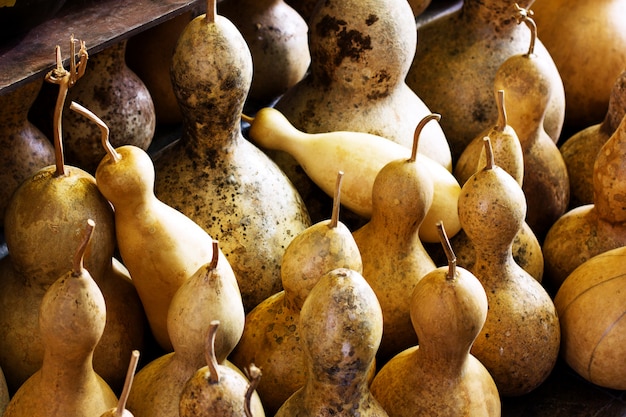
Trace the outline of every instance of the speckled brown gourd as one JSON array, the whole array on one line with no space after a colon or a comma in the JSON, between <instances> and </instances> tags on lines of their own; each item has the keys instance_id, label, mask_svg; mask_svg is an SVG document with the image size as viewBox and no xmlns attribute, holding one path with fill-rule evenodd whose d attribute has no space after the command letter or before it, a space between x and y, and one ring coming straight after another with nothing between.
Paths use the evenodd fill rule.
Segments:
<instances>
[{"instance_id":1,"label":"speckled brown gourd","mask_svg":"<svg viewBox=\"0 0 626 417\"><path fill-rule=\"evenodd\" d=\"M0 95L0 165L2 169L0 173L0 230L4 227L5 210L12 195L19 186L24 181L40 169L54 163L54 149L52 144L48 139L28 118L28 112L41 88L43 80L39 79L28 83L8 93Z\"/></svg>"},{"instance_id":2,"label":"speckled brown gourd","mask_svg":"<svg viewBox=\"0 0 626 417\"><path fill-rule=\"evenodd\" d=\"M570 132L580 130L594 124L601 122L607 110L610 93L614 80L626 67L626 28L623 17L626 16L626 0L604 0L591 3L583 0L552 1L548 0L540 0L534 5L535 17L543 43L552 56L561 76L564 86L566 101L565 122L563 127Z\"/></svg>"},{"instance_id":3,"label":"speckled brown gourd","mask_svg":"<svg viewBox=\"0 0 626 417\"><path fill-rule=\"evenodd\" d=\"M117 404L117 397L105 381L94 371L92 361L95 348L104 331L106 319L106 309L104 297L98 286L83 265L83 260L95 223L90 219L87 225L83 225L83 235L79 246L75 249L71 269L58 277L56 281L49 287L40 305L39 326L44 347L44 358L40 369L31 376L15 393L5 411L4 416L11 417L98 416Z\"/></svg>"},{"instance_id":4,"label":"speckled brown gourd","mask_svg":"<svg viewBox=\"0 0 626 417\"><path fill-rule=\"evenodd\" d=\"M407 157L411 149L382 137L362 132L346 131L337 131L313 134L306 133L297 129L275 108L267 107L258 111L254 118L243 117L251 123L249 134L252 140L265 149L279 150L287 153L296 160L309 178L329 196L333 196L335 180L334 173L340 170L345 173L342 189L342 205L365 219L370 219L372 210L372 189L377 173L389 162ZM436 222L442 220L448 223L451 237L461 229L458 220L457 203L460 186L450 171L419 151L422 141L417 154L417 163L426 167L434 184L433 201L420 229L420 238L425 241L437 240Z\"/></svg>"},{"instance_id":5,"label":"speckled brown gourd","mask_svg":"<svg viewBox=\"0 0 626 417\"><path fill-rule=\"evenodd\" d=\"M252 362L263 370L263 376L257 388L267 414L274 415L280 406L298 389L304 385L307 373L306 360L299 330L300 311L305 300L321 276L336 268L349 268L362 273L363 268L361 255L352 234L345 224L339 220L341 186L344 173L340 172L337 177L333 209L330 219L324 220L311 226L296 236L287 248L282 261L281 274L284 290L266 299L246 315L246 325L241 339L230 358L233 363L242 369Z\"/></svg>"},{"instance_id":6,"label":"speckled brown gourd","mask_svg":"<svg viewBox=\"0 0 626 417\"><path fill-rule=\"evenodd\" d=\"M540 385L550 374L558 357L560 337L559 321L552 301L545 288L513 261L511 248L513 239L523 224L526 208L524 195L520 186L510 175L493 163L488 138L486 138L488 162L484 169L474 174L464 185L459 200L459 214L463 228L474 245L476 260L471 272L479 279L486 291L489 305L486 321L470 352L490 371L501 396L517 396L529 393Z\"/></svg>"},{"instance_id":7,"label":"speckled brown gourd","mask_svg":"<svg viewBox=\"0 0 626 417\"><path fill-rule=\"evenodd\" d=\"M139 358L139 351L134 350L131 355L131 359L129 365L124 385L116 407L106 411L99 417L134 417L130 411L126 409L126 405L128 397L133 381Z\"/></svg>"},{"instance_id":8,"label":"speckled brown gourd","mask_svg":"<svg viewBox=\"0 0 626 417\"><path fill-rule=\"evenodd\" d=\"M223 323L219 338L214 343L214 353L219 363L226 366L234 366L226 359L241 337L243 331L245 318L240 293L237 287L233 271L221 264L227 264L226 259L220 253L216 241L214 241L211 261L201 267L181 285L171 300L167 318L167 325L174 351L155 359L143 367L137 374L128 401L128 409L137 417L174 417L178 415L180 397L185 384L198 369L206 365L205 357L206 337L212 320L218 320Z\"/></svg>"},{"instance_id":9,"label":"speckled brown gourd","mask_svg":"<svg viewBox=\"0 0 626 417\"><path fill-rule=\"evenodd\" d=\"M372 216L369 222L355 231L353 235L363 259L363 275L374 291L380 303L383 313L383 337L376 356L382 364L399 352L418 343L410 319L410 299L408 295L425 274L437 268L425 249L419 237L419 229L432 203L434 188L433 182L425 166L418 164L416 160L419 139L422 128L429 122L439 120L440 115L434 114L424 118L416 128L412 153L406 152L409 157L389 162L381 169L376 177L372 191Z\"/></svg>"},{"instance_id":10,"label":"speckled brown gourd","mask_svg":"<svg viewBox=\"0 0 626 417\"><path fill-rule=\"evenodd\" d=\"M536 39L536 26L526 10L520 8L516 16L519 23L525 23L532 32L527 53L513 55L504 61L495 74L494 87L505 91L505 102L509 123L517 134L523 150L524 166L524 175L522 188L526 197L527 207L526 221L541 243L548 230L567 209L569 202L569 182L566 165L555 143L546 132L544 123L550 98L555 91L550 80L550 69L546 62L535 53Z\"/></svg>"},{"instance_id":11,"label":"speckled brown gourd","mask_svg":"<svg viewBox=\"0 0 626 417\"><path fill-rule=\"evenodd\" d=\"M94 177L82 169L64 163L60 120L63 106L65 84L74 79L83 64L70 65L70 72L62 68L59 48L58 67L49 75L61 82L55 120L55 165L45 167L26 180L14 194L6 211L5 236L9 254L2 262L0 268L0 363L12 393L41 366L44 355L40 332L37 323L39 306L47 288L61 275L71 268L71 258L68 254L73 253L87 218L99 223L85 257L85 265L102 292L107 304L107 323L94 355L94 368L114 390L121 389L131 351L144 347L146 320L137 292L125 271L113 257L115 242L113 212L109 203L98 190Z\"/></svg>"},{"instance_id":12,"label":"speckled brown gourd","mask_svg":"<svg viewBox=\"0 0 626 417\"><path fill-rule=\"evenodd\" d=\"M626 170L623 165L626 154L626 115L619 126L599 151L593 170L594 203L577 207L567 212L556 221L547 234L543 246L546 280L551 290L556 291L568 276L580 265L591 258L606 251L626 245L626 201L624 197L626 193Z\"/></svg>"},{"instance_id":13,"label":"speckled brown gourd","mask_svg":"<svg viewBox=\"0 0 626 417\"><path fill-rule=\"evenodd\" d=\"M593 203L593 167L600 149L615 131L626 113L626 69L615 81L609 97L607 113L601 123L590 125L575 133L560 146L560 151L567 167L570 186L570 198L569 207L573 208L583 205Z\"/></svg>"},{"instance_id":14,"label":"speckled brown gourd","mask_svg":"<svg viewBox=\"0 0 626 417\"><path fill-rule=\"evenodd\" d=\"M280 408L275 415L277 417L296 416L336 416L387 417L387 413L369 391L368 376L382 337L382 311L375 294L361 274L351 269L340 268L331 271L321 277L303 304L300 317L300 332L306 356L307 376L305 385L296 391Z\"/></svg>"},{"instance_id":15,"label":"speckled brown gourd","mask_svg":"<svg viewBox=\"0 0 626 417\"><path fill-rule=\"evenodd\" d=\"M319 133L339 130L364 132L378 135L411 148L415 127L422 118L431 113L427 106L404 82L417 44L414 18L407 0L354 0L344 1L331 0L320 3L309 21L309 47L311 55L310 71L304 79L285 93L275 105L295 127L308 133ZM438 123L431 123L424 130L420 146L421 152L449 169L452 167L447 140Z\"/></svg>"},{"instance_id":16,"label":"speckled brown gourd","mask_svg":"<svg viewBox=\"0 0 626 417\"><path fill-rule=\"evenodd\" d=\"M182 115L175 96L170 75L170 67L172 55L177 41L181 33L194 16L193 11L188 11L143 31L129 38L126 47L126 62L129 68L142 80L149 92L153 102L157 129L161 126L178 124L182 123Z\"/></svg>"},{"instance_id":17,"label":"speckled brown gourd","mask_svg":"<svg viewBox=\"0 0 626 417\"><path fill-rule=\"evenodd\" d=\"M110 130L110 142L116 147L126 144L131 144L146 150L152 141L155 130L155 111L151 96L144 83L125 63L126 40L117 43L91 56L84 77L68 93L67 106L72 101L76 101L94 113L106 123ZM68 163L81 168L93 174L105 152L99 141L93 139L99 137L99 132L96 126L88 120L70 111L66 108L63 114L65 152Z\"/></svg>"},{"instance_id":18,"label":"speckled brown gourd","mask_svg":"<svg viewBox=\"0 0 626 417\"><path fill-rule=\"evenodd\" d=\"M282 289L280 277L280 264L285 248L296 235L310 225L310 218L301 197L285 175L269 157L242 136L240 119L243 105L250 87L252 72L252 62L250 52L241 34L229 20L215 13L215 2L208 1L207 14L197 17L189 23L180 38L172 59L172 77L174 89L183 115L183 133L180 140L161 154L155 162L157 175L155 187L157 196L195 221L220 242L220 246L237 276L245 308L248 312L261 301Z\"/></svg>"},{"instance_id":19,"label":"speckled brown gourd","mask_svg":"<svg viewBox=\"0 0 626 417\"><path fill-rule=\"evenodd\" d=\"M264 417L265 415L261 401L255 391L261 376L261 370L253 365L245 368L250 375L250 382L239 372L230 367L218 364L213 347L214 341L220 324L219 320L212 320L208 330L205 356L206 365L197 370L185 384L180 395L179 408L179 417L211 417L215 416L232 417Z\"/></svg>"},{"instance_id":20,"label":"speckled brown gourd","mask_svg":"<svg viewBox=\"0 0 626 417\"><path fill-rule=\"evenodd\" d=\"M213 257L212 237L199 225L179 211L159 200L154 193L154 164L145 150L133 145L123 145L115 149L104 135L101 143L107 153L96 170L97 187L114 208L115 231L119 252L137 290L153 335L162 349L170 352L172 348L167 327L168 310L172 298L181 285L203 265L209 262ZM232 269L225 258L219 265L219 269Z\"/></svg>"},{"instance_id":21,"label":"speckled brown gourd","mask_svg":"<svg viewBox=\"0 0 626 417\"><path fill-rule=\"evenodd\" d=\"M486 292L476 277L469 271L456 266L456 259L442 225L442 245L449 258L447 267L441 267L426 274L417 284L412 292L410 313L419 344L402 351L383 366L372 382L371 391L391 417L434 416L501 416L500 397L493 379L483 364L470 353L470 349L485 322L488 308Z\"/></svg>"},{"instance_id":22,"label":"speckled brown gourd","mask_svg":"<svg viewBox=\"0 0 626 417\"><path fill-rule=\"evenodd\" d=\"M308 21L309 29L310 70L303 80L286 92L274 105L298 129L311 134L335 131L357 131L381 136L410 148L415 127L423 117L431 113L426 104L406 85L405 80L417 43L413 13L406 0L334 0L319 3ZM331 202L303 173L297 162L287 153L271 151L270 155L290 178L306 202L313 219L323 219ZM419 150L451 171L452 165L448 142L438 123L431 123L425 130ZM359 224L357 218L349 222ZM351 213L346 211L346 221Z\"/></svg>"},{"instance_id":23,"label":"speckled brown gourd","mask_svg":"<svg viewBox=\"0 0 626 417\"><path fill-rule=\"evenodd\" d=\"M626 335L626 293L623 289L626 281L626 248L620 247L595 256L582 264L569 275L557 292L554 302L560 319L562 332L561 355L569 366L588 381L596 385L617 390L626 390L626 384L626 346L624 342Z\"/></svg>"},{"instance_id":24,"label":"speckled brown gourd","mask_svg":"<svg viewBox=\"0 0 626 417\"><path fill-rule=\"evenodd\" d=\"M286 91L302 79L305 75L311 61L308 44L308 27L307 23L298 12L283 0L229 0L219 4L218 9L219 13L230 20L239 30L249 46L253 62L253 74L250 89L246 101L247 108L255 108L270 105Z\"/></svg>"},{"instance_id":25,"label":"speckled brown gourd","mask_svg":"<svg viewBox=\"0 0 626 417\"><path fill-rule=\"evenodd\" d=\"M497 108L493 98L494 77L498 68L506 59L515 54L523 53L528 49L529 35L525 28L517 26L514 17L516 3L525 8L533 1L491 0L466 0L458 10L420 26L418 31L419 45L406 79L407 84L432 108L443 115L441 125L448 139L454 163L465 148L479 133L490 126L497 117ZM537 40L537 57L545 62L549 73L549 81L553 91L546 114L545 128L552 140L557 141L562 130L565 108L563 84L554 62L542 43Z\"/></svg>"}]
</instances>

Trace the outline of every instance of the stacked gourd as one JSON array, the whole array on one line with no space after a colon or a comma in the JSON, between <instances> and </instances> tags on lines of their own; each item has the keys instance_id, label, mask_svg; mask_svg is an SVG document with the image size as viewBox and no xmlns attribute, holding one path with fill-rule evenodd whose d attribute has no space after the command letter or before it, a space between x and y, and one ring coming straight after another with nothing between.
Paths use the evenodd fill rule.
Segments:
<instances>
[{"instance_id":1,"label":"stacked gourd","mask_svg":"<svg viewBox=\"0 0 626 417\"><path fill-rule=\"evenodd\" d=\"M194 416L216 409L221 414L273 415L318 414L401 416L418 409L430 415L500 415L500 396L521 396L538 388L552 372L560 351L570 366L594 384L626 389L623 271L623 168L626 118L616 125L594 160L593 187L595 204L570 211L568 166L556 145L564 120L563 84L548 52L539 41L531 11L511 2L465 1L460 10L419 28L421 49L417 47L412 6L404 0L319 2L308 20L310 53L275 61L295 68L286 86L257 85L252 96L254 58L266 50L247 47L253 36L219 13L215 1L182 29L171 60L172 87L182 116L182 137L151 157L146 143L112 146L108 123L78 101L64 110L67 92L89 69L83 44L76 63L73 39L68 72L60 59L46 80L60 86L54 121L55 162L23 175L3 214L9 255L0 262L1 358L12 398L7 407L9 416L56 416L68 407L81 415ZM62 116L69 111L95 129L90 135L103 154L92 173L64 162ZM138 350L152 351L129 388ZM489 51L471 71L466 56ZM273 2L254 4L266 20ZM619 79L610 102L623 105ZM463 65L472 73L451 89ZM248 3L226 0L228 13ZM448 267L437 268L440 256L442 250ZM45 407L66 397L63 407ZM252 103L277 102L254 110ZM339 221L339 206L349 222ZM456 244L464 256L455 258Z\"/></svg>"}]
</instances>

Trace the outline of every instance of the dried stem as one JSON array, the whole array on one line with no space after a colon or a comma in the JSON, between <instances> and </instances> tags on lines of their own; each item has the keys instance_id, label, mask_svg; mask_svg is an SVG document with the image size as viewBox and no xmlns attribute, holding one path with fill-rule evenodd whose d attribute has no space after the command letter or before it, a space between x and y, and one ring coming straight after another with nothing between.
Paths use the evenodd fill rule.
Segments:
<instances>
[{"instance_id":1,"label":"dried stem","mask_svg":"<svg viewBox=\"0 0 626 417\"><path fill-rule=\"evenodd\" d=\"M429 121L434 120L440 121L441 115L434 113L428 115L421 119L416 128L414 132L414 137L411 156L408 162L415 162L417 157L417 153L419 138L424 127Z\"/></svg>"},{"instance_id":2,"label":"dried stem","mask_svg":"<svg viewBox=\"0 0 626 417\"><path fill-rule=\"evenodd\" d=\"M95 226L95 222L91 219L87 219L87 225L84 230L83 234L82 239L74 255L73 262L73 269L72 276L80 276L84 269L84 256L88 245L91 239Z\"/></svg>"},{"instance_id":3,"label":"dried stem","mask_svg":"<svg viewBox=\"0 0 626 417\"><path fill-rule=\"evenodd\" d=\"M210 24L215 23L215 19L217 14L217 9L216 0L208 0L207 2L206 19L208 24Z\"/></svg>"},{"instance_id":4,"label":"dried stem","mask_svg":"<svg viewBox=\"0 0 626 417\"><path fill-rule=\"evenodd\" d=\"M109 140L109 129L107 125L99 118L92 112L83 106L73 101L72 101L70 105L70 109L87 118L97 125L100 129L101 133L101 141L104 148L112 160L112 161L116 163L120 161L122 157L114 148L111 144Z\"/></svg>"},{"instance_id":5,"label":"dried stem","mask_svg":"<svg viewBox=\"0 0 626 417\"><path fill-rule=\"evenodd\" d=\"M219 246L218 241L214 239L212 242L212 258L209 265L209 270L214 271L217 267L219 256Z\"/></svg>"},{"instance_id":6,"label":"dried stem","mask_svg":"<svg viewBox=\"0 0 626 417\"><path fill-rule=\"evenodd\" d=\"M484 146L486 158L486 165L484 169L487 170L493 169L495 165L493 150L490 140L491 139L487 136L486 135L483 139Z\"/></svg>"},{"instance_id":7,"label":"dried stem","mask_svg":"<svg viewBox=\"0 0 626 417\"><path fill-rule=\"evenodd\" d=\"M215 384L220 383L220 376L218 368L218 363L215 354L215 339L218 327L220 323L219 320L212 320L209 326L206 344L205 349L205 357L210 374L209 377L209 382Z\"/></svg>"},{"instance_id":8,"label":"dried stem","mask_svg":"<svg viewBox=\"0 0 626 417\"><path fill-rule=\"evenodd\" d=\"M498 132L503 132L505 129L508 122L507 117L504 98L504 90L499 89L496 93L496 101L498 112L498 119L495 128Z\"/></svg>"},{"instance_id":9,"label":"dried stem","mask_svg":"<svg viewBox=\"0 0 626 417\"><path fill-rule=\"evenodd\" d=\"M241 115L241 119L245 122L251 125L252 125L253 121L254 121L254 117L249 116L242 113Z\"/></svg>"},{"instance_id":10,"label":"dried stem","mask_svg":"<svg viewBox=\"0 0 626 417\"><path fill-rule=\"evenodd\" d=\"M139 351L134 350L131 355L129 366L127 372L125 381L122 392L119 399L115 415L117 417L123 417L132 384L137 366L139 357Z\"/></svg>"},{"instance_id":11,"label":"dried stem","mask_svg":"<svg viewBox=\"0 0 626 417\"><path fill-rule=\"evenodd\" d=\"M537 27L535 22L533 18L534 12L530 9L530 5L526 8L521 8L516 2L515 6L516 8L516 12L514 16L518 24L524 22L529 28L531 33L529 49L527 55L530 56L534 54L534 49L536 41L537 35Z\"/></svg>"},{"instance_id":12,"label":"dried stem","mask_svg":"<svg viewBox=\"0 0 626 417\"><path fill-rule=\"evenodd\" d=\"M59 90L55 106L53 118L55 155L55 159L56 167L55 176L61 176L65 175L64 157L62 138L62 115L68 90L84 75L88 56L84 41L80 41L79 62L76 64L75 49L75 40L73 34L70 38L70 71L67 71L63 66L60 46L57 45L55 49L56 55L56 68L46 74L45 79L48 82L59 85Z\"/></svg>"},{"instance_id":13,"label":"dried stem","mask_svg":"<svg viewBox=\"0 0 626 417\"><path fill-rule=\"evenodd\" d=\"M245 395L244 410L246 417L252 417L251 406L251 400L252 396L259 384L262 374L261 369L257 367L252 363L246 370L246 374L250 382L247 389Z\"/></svg>"},{"instance_id":14,"label":"dried stem","mask_svg":"<svg viewBox=\"0 0 626 417\"><path fill-rule=\"evenodd\" d=\"M332 211L331 220L329 226L331 228L337 227L339 220L340 203L341 193L341 186L343 178L344 172L342 171L338 171L335 189L334 194Z\"/></svg>"},{"instance_id":15,"label":"dried stem","mask_svg":"<svg viewBox=\"0 0 626 417\"><path fill-rule=\"evenodd\" d=\"M436 226L438 230L440 240L448 262L448 269L447 280L454 280L456 273L456 265L457 259L450 242L444 228L443 222L439 221Z\"/></svg>"}]
</instances>

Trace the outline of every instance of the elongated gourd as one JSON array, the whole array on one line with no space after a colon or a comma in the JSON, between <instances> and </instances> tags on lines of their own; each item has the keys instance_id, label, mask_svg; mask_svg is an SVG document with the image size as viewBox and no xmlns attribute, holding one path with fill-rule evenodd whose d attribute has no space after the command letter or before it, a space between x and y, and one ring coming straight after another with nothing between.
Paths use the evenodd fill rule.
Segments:
<instances>
[{"instance_id":1,"label":"elongated gourd","mask_svg":"<svg viewBox=\"0 0 626 417\"><path fill-rule=\"evenodd\" d=\"M153 190L155 173L153 162L145 150L133 145L124 145L114 150L105 132L102 137L102 144L107 153L96 169L96 181L98 188L115 209L115 228L118 246L123 262L129 272L145 310L148 322L156 340L163 349L171 351L172 347L167 330L167 313L171 299L182 283L213 257L212 237L194 221L156 197ZM230 269L228 261L224 258L218 267ZM73 103L74 109L81 109L80 105ZM84 108L83 113L91 113Z\"/></svg>"},{"instance_id":2,"label":"elongated gourd","mask_svg":"<svg viewBox=\"0 0 626 417\"><path fill-rule=\"evenodd\" d=\"M383 312L383 338L376 357L383 363L399 352L416 344L417 340L410 319L410 298L406 296L426 274L437 267L426 251L419 237L419 229L432 203L434 189L433 182L426 167L417 163L418 142L422 127L431 120L439 119L439 115L431 115L422 120L415 132L414 145L410 157L389 162L377 173L372 192L372 216L370 221L353 233L363 259L363 275L376 294Z\"/></svg>"},{"instance_id":3,"label":"elongated gourd","mask_svg":"<svg viewBox=\"0 0 626 417\"><path fill-rule=\"evenodd\" d=\"M469 351L486 320L488 305L486 293L479 280L469 271L456 265L456 258L444 229L441 224L441 243L448 257L448 266L438 268L425 275L416 285L411 295L410 316L420 344L402 351L383 366L372 382L371 391L391 417L409 417L418 415L439 416L500 416L501 408L499 394L493 379L483 364Z\"/></svg>"},{"instance_id":4,"label":"elongated gourd","mask_svg":"<svg viewBox=\"0 0 626 417\"><path fill-rule=\"evenodd\" d=\"M98 416L118 403L117 397L105 381L94 371L92 362L94 350L103 333L106 320L106 308L104 298L99 288L89 273L84 267L83 259L95 226L93 220L89 219L84 231L83 240L74 253L72 269L59 277L48 289L40 305L39 325L45 350L41 368L28 379L16 392L4 413L8 417L46 417L74 415L79 416Z\"/></svg>"},{"instance_id":5,"label":"elongated gourd","mask_svg":"<svg viewBox=\"0 0 626 417\"><path fill-rule=\"evenodd\" d=\"M484 168L477 172L464 184L459 201L459 215L464 230L474 245L476 256L476 261L471 271L481 282L486 291L489 305L486 322L471 348L471 353L483 363L493 377L500 394L504 396L516 396L526 394L538 387L550 374L558 357L560 337L559 321L551 298L541 284L514 262L512 255L512 242L524 222L526 207L524 195L520 186L509 174L495 164L489 144L489 138L484 138L489 162Z\"/></svg>"},{"instance_id":6,"label":"elongated gourd","mask_svg":"<svg viewBox=\"0 0 626 417\"><path fill-rule=\"evenodd\" d=\"M254 118L243 118L251 123L249 134L250 138L263 148L287 152L296 159L308 176L329 196L333 195L336 172L342 170L345 176L342 188L342 205L365 218L370 218L372 213L372 189L377 173L389 162L409 157L411 152L409 148L379 136L361 132L343 131L309 134L296 129L281 112L273 108L267 107L258 111ZM449 224L450 236L456 234L460 229L457 210L457 201L461 187L452 174L440 164L417 152L416 163L424 166L429 173L434 184L433 202L420 229L420 237L423 241L432 242L437 240L436 222L442 220Z\"/></svg>"},{"instance_id":7,"label":"elongated gourd","mask_svg":"<svg viewBox=\"0 0 626 417\"><path fill-rule=\"evenodd\" d=\"M241 339L230 358L233 363L242 369L251 362L262 368L264 376L260 381L257 389L262 399L266 412L270 415L274 415L280 406L298 389L304 385L307 373L306 360L299 330L300 310L311 290L324 274L336 268L349 268L362 273L363 267L361 254L352 234L346 225L339 220L341 185L343 181L343 172L337 174L333 208L330 219L323 220L307 228L295 237L285 251L281 266L281 276L284 290L264 300L246 315L246 325Z\"/></svg>"}]
</instances>

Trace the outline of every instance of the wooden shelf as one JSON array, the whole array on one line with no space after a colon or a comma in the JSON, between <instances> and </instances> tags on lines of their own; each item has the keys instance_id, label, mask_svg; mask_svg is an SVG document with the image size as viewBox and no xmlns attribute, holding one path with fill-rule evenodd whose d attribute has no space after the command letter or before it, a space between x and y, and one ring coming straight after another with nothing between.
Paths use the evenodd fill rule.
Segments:
<instances>
[{"instance_id":1,"label":"wooden shelf","mask_svg":"<svg viewBox=\"0 0 626 417\"><path fill-rule=\"evenodd\" d=\"M55 66L55 46L59 45L66 64L69 60L69 42L72 34L78 39L85 41L88 52L94 54L113 44L159 24L189 10L194 10L200 13L205 13L206 1L192 0L103 0L99 1L74 1L66 6L52 19L41 24L19 38L0 44L0 95L8 92L23 84L43 76Z\"/></svg>"}]
</instances>

